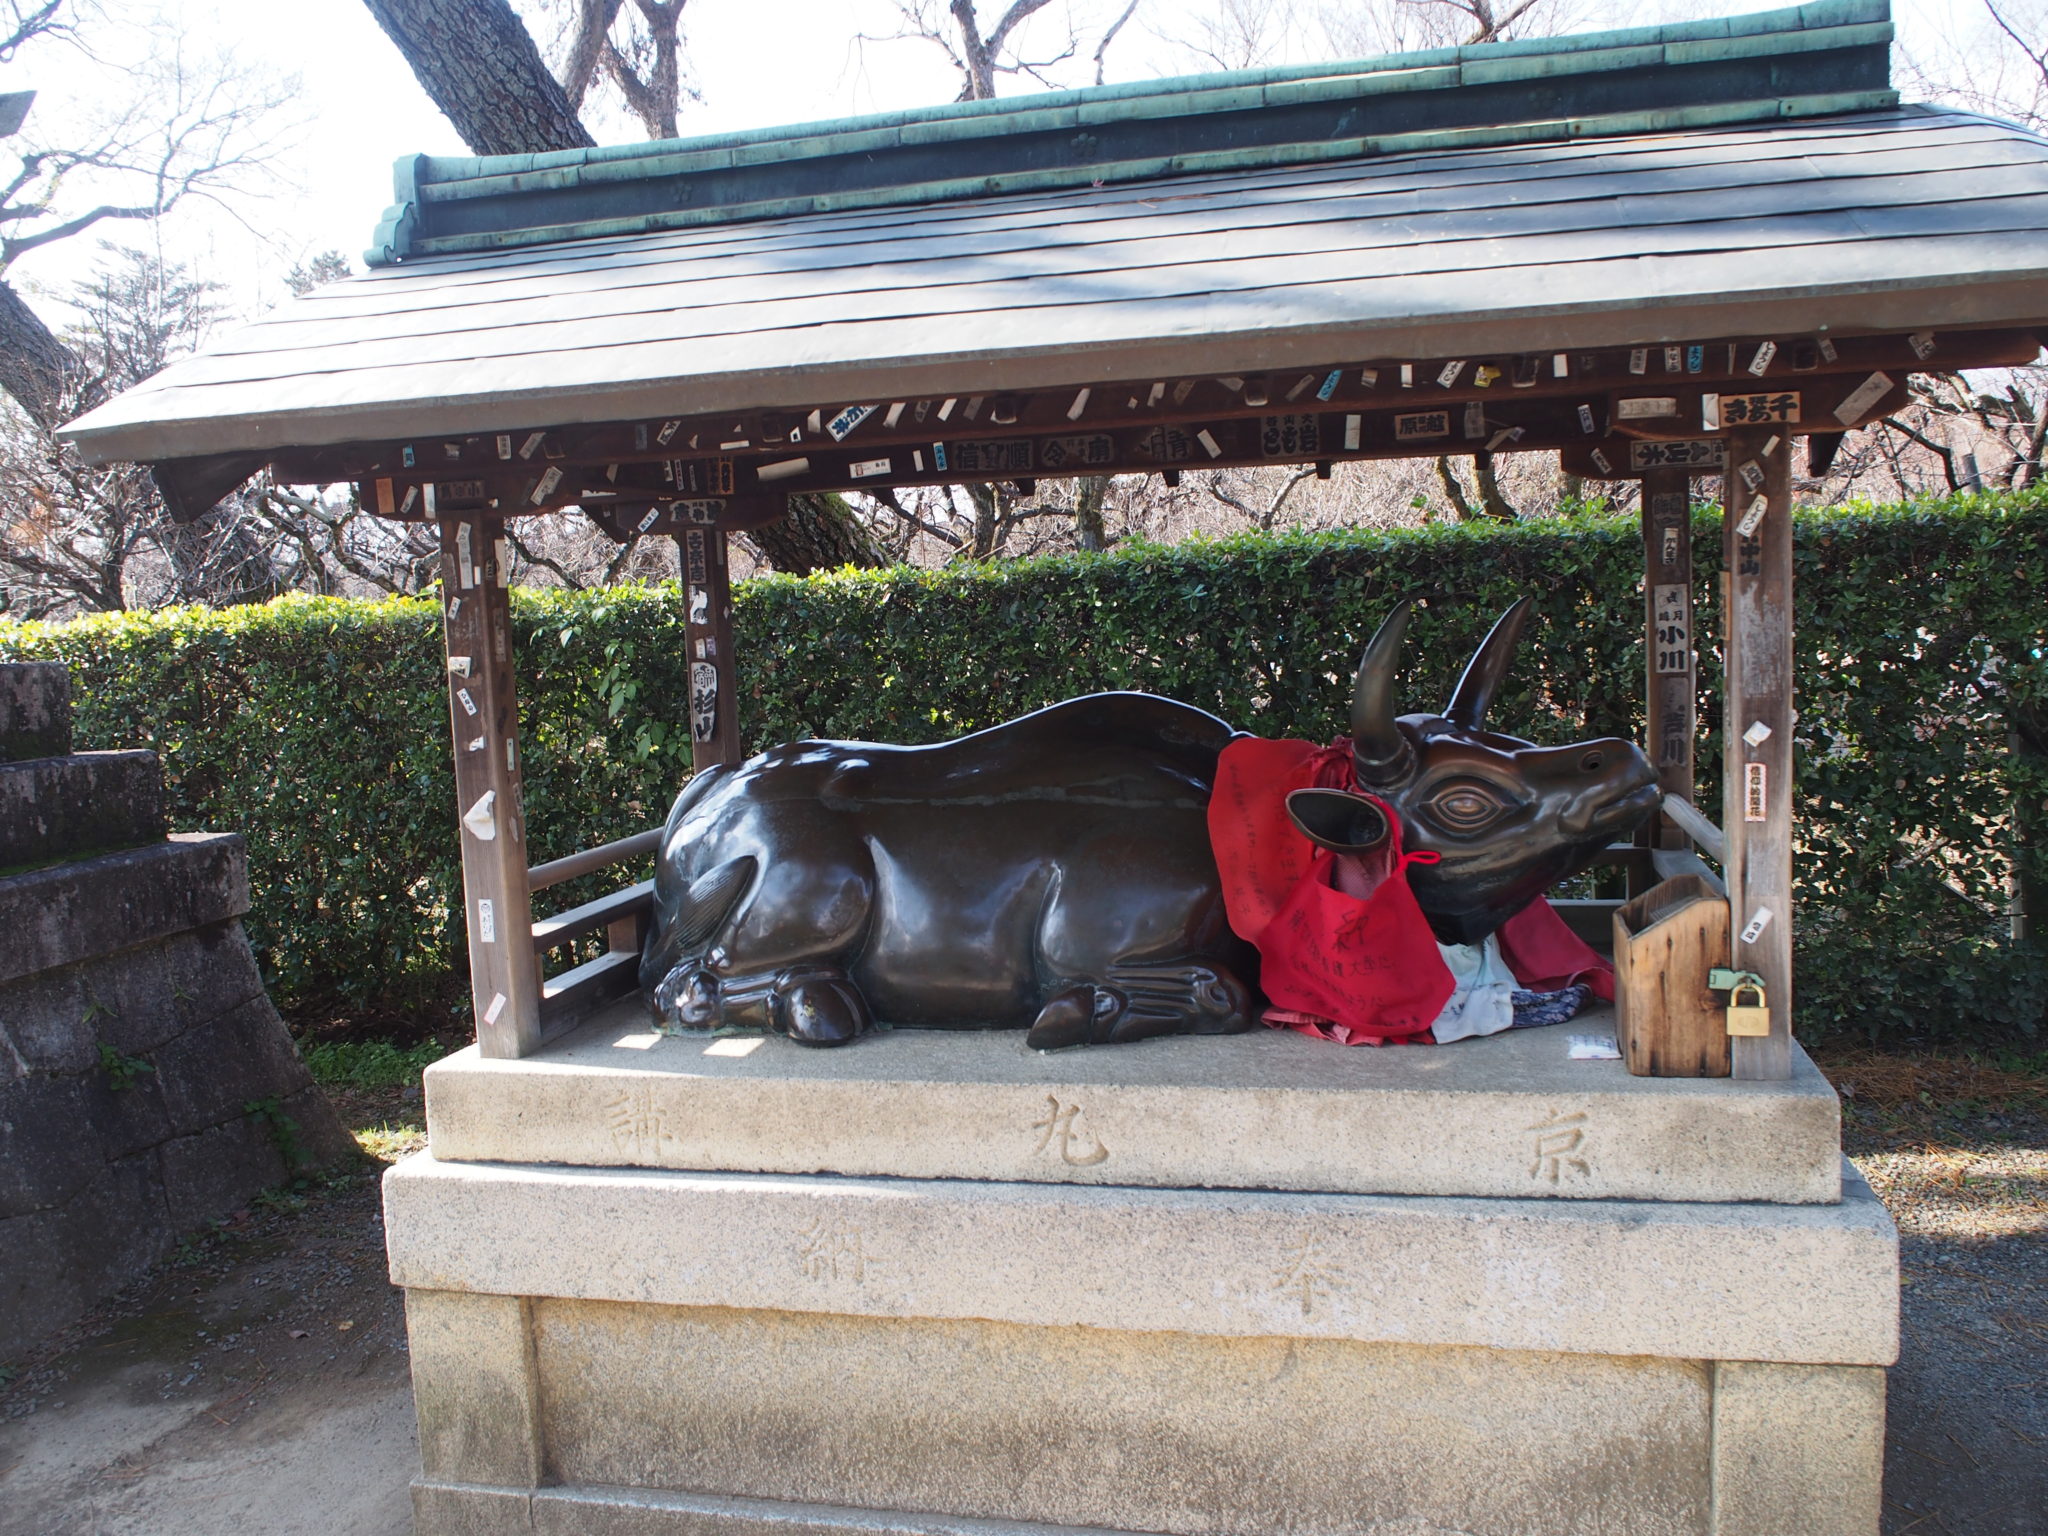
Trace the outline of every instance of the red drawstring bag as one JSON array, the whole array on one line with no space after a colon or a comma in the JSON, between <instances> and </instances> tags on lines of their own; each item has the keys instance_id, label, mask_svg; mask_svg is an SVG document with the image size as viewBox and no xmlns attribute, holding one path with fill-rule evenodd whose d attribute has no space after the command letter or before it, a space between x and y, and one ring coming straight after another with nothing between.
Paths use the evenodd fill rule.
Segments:
<instances>
[{"instance_id":1,"label":"red drawstring bag","mask_svg":"<svg viewBox=\"0 0 2048 1536\"><path fill-rule=\"evenodd\" d=\"M1401 823L1391 806L1373 796L1390 824L1389 842L1364 858L1339 858L1309 841L1286 815L1286 797L1294 790L1314 787L1358 792L1348 740L1320 748L1306 741L1238 738L1223 749L1208 812L1209 829L1231 927L1261 952L1261 986L1274 1004L1267 1021L1351 1045L1430 1041L1429 1030L1456 987L1407 880L1408 865L1436 860L1434 853L1403 853ZM1611 965L1572 934L1545 901L1535 901L1498 930L1504 959L1525 988L1550 991L1578 980L1609 1000L1613 991Z\"/></svg>"}]
</instances>

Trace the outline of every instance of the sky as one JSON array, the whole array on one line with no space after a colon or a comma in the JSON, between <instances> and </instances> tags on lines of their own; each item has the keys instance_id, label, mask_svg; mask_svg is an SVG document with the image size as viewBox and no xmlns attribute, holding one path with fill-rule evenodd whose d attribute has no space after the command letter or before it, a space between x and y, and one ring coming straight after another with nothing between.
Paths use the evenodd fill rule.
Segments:
<instances>
[{"instance_id":1,"label":"sky","mask_svg":"<svg viewBox=\"0 0 2048 1536\"><path fill-rule=\"evenodd\" d=\"M75 0L90 50L40 42L0 69L0 90L38 89L30 126L56 139L67 127L117 109L136 88L122 67L153 43L199 63L221 54L281 87L288 100L271 122L279 141L267 176L225 207L202 203L180 211L156 235L169 253L222 285L230 312L251 315L283 298L285 272L314 253L332 249L358 259L391 196L391 163L404 153L466 153L454 130L431 105L360 0ZM687 136L952 100L958 80L939 50L919 40L882 41L902 26L893 0L690 0L685 19L686 55L702 100L686 104L681 128ZM1109 79L1146 78L1206 67L1190 44L1200 36L1202 15L1223 15L1234 0L1147 0L1109 54ZM1982 27L1979 0L1893 0L1903 56L1936 58ZM1552 0L1570 8L1570 31L1683 15L1731 14L1770 8L1767 0ZM12 273L35 301L50 302L95 253L76 240L26 257ZM1314 0L1235 0L1263 11L1300 4L1300 18L1273 30L1269 63L1331 52L1309 17ZM1025 34L1027 44L1063 41L1071 20L1085 26L1109 0L1055 0ZM606 116L590 123L599 139L615 143L642 137L628 120ZM1093 65L1083 59L1056 70L1064 84L1091 84ZM538 35L548 26L533 0L514 0ZM146 238L135 225L103 231L126 240ZM1035 88L1027 82L1010 82L1006 94Z\"/></svg>"}]
</instances>

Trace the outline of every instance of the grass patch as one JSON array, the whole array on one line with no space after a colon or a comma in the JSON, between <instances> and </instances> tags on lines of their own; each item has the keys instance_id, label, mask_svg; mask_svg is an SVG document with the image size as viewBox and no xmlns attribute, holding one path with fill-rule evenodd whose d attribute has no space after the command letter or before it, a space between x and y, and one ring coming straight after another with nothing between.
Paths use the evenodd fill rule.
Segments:
<instances>
[{"instance_id":1,"label":"grass patch","mask_svg":"<svg viewBox=\"0 0 2048 1536\"><path fill-rule=\"evenodd\" d=\"M402 1087L416 1085L424 1068L447 1053L438 1042L431 1040L403 1048L386 1041L326 1041L305 1047L303 1057L315 1081L327 1088L371 1089Z\"/></svg>"},{"instance_id":2,"label":"grass patch","mask_svg":"<svg viewBox=\"0 0 2048 1536\"><path fill-rule=\"evenodd\" d=\"M388 1121L375 1126L359 1127L352 1132L358 1145L366 1155L383 1163L394 1163L426 1146L427 1138L423 1127L417 1123L405 1122L394 1124Z\"/></svg>"}]
</instances>

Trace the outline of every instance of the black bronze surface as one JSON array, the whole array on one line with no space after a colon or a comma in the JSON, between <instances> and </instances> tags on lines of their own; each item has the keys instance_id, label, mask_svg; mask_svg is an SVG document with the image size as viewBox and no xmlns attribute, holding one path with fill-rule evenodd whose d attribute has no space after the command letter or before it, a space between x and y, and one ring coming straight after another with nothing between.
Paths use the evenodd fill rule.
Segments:
<instances>
[{"instance_id":1,"label":"black bronze surface","mask_svg":"<svg viewBox=\"0 0 2048 1536\"><path fill-rule=\"evenodd\" d=\"M1029 1027L1036 1048L1248 1029L1255 1013L1255 956L1229 931L1205 818L1220 751L1238 732L1208 713L1158 696L1114 692L1075 699L955 741L921 747L805 740L694 778L669 815L657 870L655 932L642 963L641 984L668 1020L685 1028L765 1028L812 1044L842 1044L875 1022L941 1028ZM1633 744L1610 739L1548 749L1479 728L1527 616L1524 601L1495 625L1442 716L1393 714L1395 670L1411 607L1399 606L1370 644L1357 674L1351 736L1360 784L1395 807L1409 848L1438 852L1442 863L1410 869L1419 903L1445 942L1474 942L1589 859L1656 805L1655 773ZM1323 845L1355 853L1385 836L1384 817L1363 797L1322 790L1292 797L1297 824Z\"/></svg>"}]
</instances>

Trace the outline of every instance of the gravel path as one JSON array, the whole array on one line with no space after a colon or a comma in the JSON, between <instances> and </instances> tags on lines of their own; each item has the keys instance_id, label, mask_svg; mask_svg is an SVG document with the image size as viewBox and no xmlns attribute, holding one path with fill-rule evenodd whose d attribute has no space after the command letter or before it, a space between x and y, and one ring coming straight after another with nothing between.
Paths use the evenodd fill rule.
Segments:
<instances>
[{"instance_id":1,"label":"gravel path","mask_svg":"<svg viewBox=\"0 0 2048 1536\"><path fill-rule=\"evenodd\" d=\"M400 1301L385 1281L375 1168L300 1195L259 1204L55 1342L0 1390L0 1536L215 1536L240 1530L278 1536L406 1536L416 1453ZM1899 1221L1903 1242L1904 1357L1891 1376L1884 1536L2048 1536L2048 1102L2043 1081L1946 1062L1903 1069L1896 1059L1847 1055L1823 1061L1846 1093L1846 1146ZM396 1125L363 1140L386 1159L418 1145L415 1095L358 1095L343 1105L354 1125Z\"/></svg>"}]
</instances>

